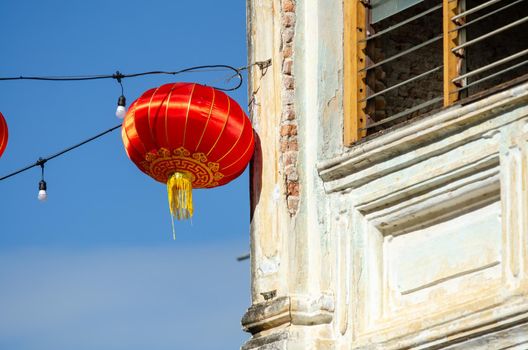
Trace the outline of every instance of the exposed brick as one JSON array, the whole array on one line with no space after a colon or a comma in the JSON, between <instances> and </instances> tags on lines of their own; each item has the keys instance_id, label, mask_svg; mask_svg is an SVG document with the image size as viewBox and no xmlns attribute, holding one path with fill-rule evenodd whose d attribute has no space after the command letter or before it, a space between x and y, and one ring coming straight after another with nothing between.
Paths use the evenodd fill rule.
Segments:
<instances>
[{"instance_id":1,"label":"exposed brick","mask_svg":"<svg viewBox=\"0 0 528 350\"><path fill-rule=\"evenodd\" d=\"M299 183L295 181L290 181L292 182L288 182L287 187L287 194L290 196L299 196Z\"/></svg>"},{"instance_id":2,"label":"exposed brick","mask_svg":"<svg viewBox=\"0 0 528 350\"><path fill-rule=\"evenodd\" d=\"M294 105L295 99L295 80L293 74L293 48L292 44L295 34L294 29L296 20L295 13L295 0L282 0L281 26L282 52L282 85L281 92L282 108L280 133L281 141L280 143L281 161L284 171L284 179L286 187L286 195L288 211L292 217L298 211L300 190L299 177L297 170L298 150L296 115Z\"/></svg>"},{"instance_id":3,"label":"exposed brick","mask_svg":"<svg viewBox=\"0 0 528 350\"><path fill-rule=\"evenodd\" d=\"M289 106L284 106L282 112L282 120L294 120L296 116L294 107L291 105L287 105Z\"/></svg>"},{"instance_id":4,"label":"exposed brick","mask_svg":"<svg viewBox=\"0 0 528 350\"><path fill-rule=\"evenodd\" d=\"M293 29L289 28L287 28L283 30L282 35L282 40L283 44L291 43L293 41L294 33Z\"/></svg>"},{"instance_id":5,"label":"exposed brick","mask_svg":"<svg viewBox=\"0 0 528 350\"><path fill-rule=\"evenodd\" d=\"M297 135L297 126L294 124L287 124L281 126L280 135L283 136L292 136Z\"/></svg>"},{"instance_id":6,"label":"exposed brick","mask_svg":"<svg viewBox=\"0 0 528 350\"><path fill-rule=\"evenodd\" d=\"M283 84L285 88L290 90L293 89L294 89L294 78L291 76L284 76L283 79Z\"/></svg>"},{"instance_id":7,"label":"exposed brick","mask_svg":"<svg viewBox=\"0 0 528 350\"><path fill-rule=\"evenodd\" d=\"M282 53L282 57L285 58L290 58L292 55L292 46L287 44L283 46Z\"/></svg>"},{"instance_id":8,"label":"exposed brick","mask_svg":"<svg viewBox=\"0 0 528 350\"><path fill-rule=\"evenodd\" d=\"M296 151L298 151L298 144L296 139L292 139L294 140L290 140L282 141L280 147L281 152Z\"/></svg>"},{"instance_id":9,"label":"exposed brick","mask_svg":"<svg viewBox=\"0 0 528 350\"><path fill-rule=\"evenodd\" d=\"M282 26L288 28L294 26L295 22L295 14L291 12L287 13L284 13L282 17Z\"/></svg>"},{"instance_id":10,"label":"exposed brick","mask_svg":"<svg viewBox=\"0 0 528 350\"><path fill-rule=\"evenodd\" d=\"M298 181L299 178L297 170L295 166L294 165L290 165L285 168L285 172L287 181Z\"/></svg>"},{"instance_id":11,"label":"exposed brick","mask_svg":"<svg viewBox=\"0 0 528 350\"><path fill-rule=\"evenodd\" d=\"M282 104L285 105L290 105L294 104L295 98L294 90L288 90L284 89L281 93L282 100Z\"/></svg>"},{"instance_id":12,"label":"exposed brick","mask_svg":"<svg viewBox=\"0 0 528 350\"><path fill-rule=\"evenodd\" d=\"M442 55L441 42L436 42L423 49L418 50L412 55L406 55L397 60L377 68L369 75L367 83L374 92L380 91L442 64ZM415 21L381 37L377 41L372 43L367 51L370 60L377 62L394 55L406 49L413 47L424 38L434 37L442 32L441 16L430 15L422 21ZM369 105L376 111L371 111L371 115L375 121L394 115L410 107L425 101L428 92L432 92L438 95L442 95L443 83L441 74L430 74L417 81L405 85L382 96L385 100L378 99L369 101ZM380 31L400 22L402 17L398 14L390 17L385 21L374 24L374 31ZM409 10L409 16L420 13L423 9L420 4ZM411 117L436 107L430 106L409 115ZM386 123L385 127L389 127L395 123ZM398 122L404 120L399 118Z\"/></svg>"},{"instance_id":13,"label":"exposed brick","mask_svg":"<svg viewBox=\"0 0 528 350\"><path fill-rule=\"evenodd\" d=\"M283 60L282 73L285 74L291 75L292 73L293 61L291 58L287 58Z\"/></svg>"},{"instance_id":14,"label":"exposed brick","mask_svg":"<svg viewBox=\"0 0 528 350\"><path fill-rule=\"evenodd\" d=\"M289 213L293 215L294 214L297 212L299 204L299 197L292 196L288 196L287 200L287 204L289 212Z\"/></svg>"},{"instance_id":15,"label":"exposed brick","mask_svg":"<svg viewBox=\"0 0 528 350\"><path fill-rule=\"evenodd\" d=\"M295 4L293 0L283 0L282 3L282 11L285 12L294 12L295 10Z\"/></svg>"},{"instance_id":16,"label":"exposed brick","mask_svg":"<svg viewBox=\"0 0 528 350\"><path fill-rule=\"evenodd\" d=\"M297 152L291 152L291 151L283 154L284 166L287 167L291 165L296 165L297 159Z\"/></svg>"}]
</instances>

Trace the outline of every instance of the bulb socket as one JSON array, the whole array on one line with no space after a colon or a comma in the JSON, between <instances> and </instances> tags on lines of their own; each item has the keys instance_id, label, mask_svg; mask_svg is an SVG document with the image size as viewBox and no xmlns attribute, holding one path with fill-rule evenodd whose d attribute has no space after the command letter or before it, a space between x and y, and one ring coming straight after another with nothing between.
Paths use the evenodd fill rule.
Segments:
<instances>
[{"instance_id":1,"label":"bulb socket","mask_svg":"<svg viewBox=\"0 0 528 350\"><path fill-rule=\"evenodd\" d=\"M46 191L47 189L47 185L45 181L43 180L42 179L39 183L39 191L41 190Z\"/></svg>"},{"instance_id":2,"label":"bulb socket","mask_svg":"<svg viewBox=\"0 0 528 350\"><path fill-rule=\"evenodd\" d=\"M118 99L118 101L117 105L120 106L121 106L125 107L126 105L126 99L124 95L121 95Z\"/></svg>"}]
</instances>

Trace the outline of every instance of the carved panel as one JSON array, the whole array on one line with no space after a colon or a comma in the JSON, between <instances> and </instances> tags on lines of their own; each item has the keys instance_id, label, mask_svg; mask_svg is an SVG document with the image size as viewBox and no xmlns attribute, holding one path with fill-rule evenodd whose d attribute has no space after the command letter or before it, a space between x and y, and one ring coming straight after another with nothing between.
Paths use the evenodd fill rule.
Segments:
<instances>
[{"instance_id":1,"label":"carved panel","mask_svg":"<svg viewBox=\"0 0 528 350\"><path fill-rule=\"evenodd\" d=\"M339 259L338 264L348 263L351 267L339 267L340 271L350 271L348 290L337 295L348 301L336 300L336 315L346 315L349 310L348 299L353 302L348 328L341 324L335 329L348 338L352 349L462 348L471 339L472 344L517 344L514 340L506 342L492 334L518 334L502 330L524 325L528 317L528 179L527 155L528 123L526 101L528 86L516 88L469 106L452 109L410 126L388 134L352 149L349 155L326 161L318 168L331 200L348 202L348 210L343 211L350 241L351 260ZM485 342L477 339L482 336L487 337Z\"/></svg>"}]
</instances>

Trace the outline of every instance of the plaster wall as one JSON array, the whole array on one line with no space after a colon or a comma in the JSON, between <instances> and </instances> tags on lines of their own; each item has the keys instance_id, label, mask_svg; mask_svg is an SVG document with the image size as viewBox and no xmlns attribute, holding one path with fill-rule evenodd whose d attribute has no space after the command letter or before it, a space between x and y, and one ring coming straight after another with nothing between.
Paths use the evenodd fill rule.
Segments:
<instances>
[{"instance_id":1,"label":"plaster wall","mask_svg":"<svg viewBox=\"0 0 528 350\"><path fill-rule=\"evenodd\" d=\"M477 349L520 349L528 340L526 321L528 317L528 195L526 187L528 124L528 85L522 85L465 106L459 105L401 127L348 149L342 143L343 58L342 49L342 0L248 0L248 23L249 63L272 59L272 65L264 75L256 66L252 69L249 89L253 123L260 140L252 167L251 266L252 278L252 303L242 319L242 325L252 336L243 349ZM288 188L292 163L295 167L299 200L293 212ZM295 163L287 162L282 144L285 136L296 139ZM294 22L285 19L285 3L294 5ZM284 135L284 125L296 125L296 135ZM284 74L284 61L291 58L291 74ZM290 45L285 45L285 29L292 29Z\"/></svg>"}]
</instances>

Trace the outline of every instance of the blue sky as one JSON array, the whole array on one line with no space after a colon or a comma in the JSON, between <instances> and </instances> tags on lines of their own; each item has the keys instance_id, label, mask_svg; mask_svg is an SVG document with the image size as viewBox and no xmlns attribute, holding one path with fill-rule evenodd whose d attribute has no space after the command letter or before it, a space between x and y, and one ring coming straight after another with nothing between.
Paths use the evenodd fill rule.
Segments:
<instances>
[{"instance_id":1,"label":"blue sky","mask_svg":"<svg viewBox=\"0 0 528 350\"><path fill-rule=\"evenodd\" d=\"M247 251L249 243L248 171L232 183L216 189L194 191L195 216L191 222L176 223L177 240L173 242L165 187L140 172L124 153L119 130L47 163L45 177L48 184L49 201L41 204L36 198L41 170L35 168L0 183L0 349L45 349L236 349L248 336L240 330L239 320L249 303L249 264L235 261L236 256ZM239 67L246 65L245 0L215 1L32 1L0 1L0 76L111 74L117 70L127 73L155 70L175 70L201 64L227 64ZM1 176L118 124L114 114L120 89L114 80L101 80L89 82L44 82L26 81L0 82L0 110L6 118L10 133L9 143L0 163ZM129 103L147 89L173 81L193 81L220 86L229 74L208 72L175 77L159 76L124 80L125 94ZM246 84L230 95L247 111L247 90Z\"/></svg>"}]
</instances>

